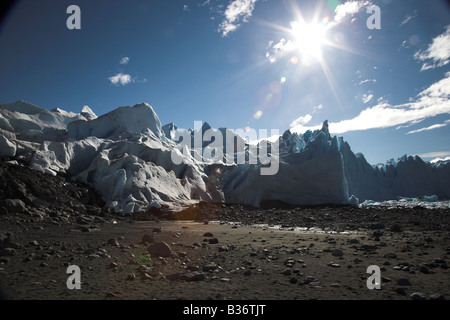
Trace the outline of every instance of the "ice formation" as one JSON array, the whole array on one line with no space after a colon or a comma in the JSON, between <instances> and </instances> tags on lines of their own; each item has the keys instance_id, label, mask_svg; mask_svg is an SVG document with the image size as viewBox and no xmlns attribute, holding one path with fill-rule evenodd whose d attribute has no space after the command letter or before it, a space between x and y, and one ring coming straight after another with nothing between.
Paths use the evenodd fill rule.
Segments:
<instances>
[{"instance_id":1,"label":"ice formation","mask_svg":"<svg viewBox=\"0 0 450 320\"><path fill-rule=\"evenodd\" d=\"M277 160L278 172L273 175L261 175L261 169L268 166L262 161L240 163L235 161L240 156L247 158L260 155L265 143L252 147L239 136L224 128L212 129L206 122L197 129L184 131L185 137L193 143L199 133L202 138L206 133L223 137L230 133L242 150L233 145L234 151L216 161L205 161L197 156L206 152L214 155L214 139L203 139L199 149L180 148L180 142L173 138L177 128L173 123L163 126L152 107L145 103L118 108L98 118L88 106L83 107L80 113L68 112L58 108L50 111L22 101L0 105L0 155L14 157L27 163L35 170L54 175L63 172L74 179L94 186L110 207L117 211L128 213L144 210L153 206L165 206L175 209L197 201L241 203L258 206L267 201L279 201L300 205L364 203L368 205L374 202L407 197L417 197L425 195L436 195L438 199L450 199L450 163L429 164L418 157L404 157L375 166L369 165L362 154L354 154L344 139L329 135L327 120L323 124L322 129L301 134L285 131L276 142L268 143L269 156ZM174 152L184 160L176 164L172 158ZM275 147L279 152L274 154Z\"/></svg>"}]
</instances>

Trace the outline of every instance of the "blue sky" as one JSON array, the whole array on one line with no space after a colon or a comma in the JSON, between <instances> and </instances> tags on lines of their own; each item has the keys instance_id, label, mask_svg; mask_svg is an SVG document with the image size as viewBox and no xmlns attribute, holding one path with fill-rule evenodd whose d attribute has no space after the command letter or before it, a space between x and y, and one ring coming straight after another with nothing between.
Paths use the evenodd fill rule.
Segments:
<instances>
[{"instance_id":1,"label":"blue sky","mask_svg":"<svg viewBox=\"0 0 450 320\"><path fill-rule=\"evenodd\" d=\"M278 129L281 133L290 128L299 132L320 127L324 120L329 120L331 133L345 138L355 152L362 152L370 164L374 164L405 155L419 155L425 160L450 157L450 7L442 0L343 0L305 1L283 0L160 0L142 1L107 0L22 0L16 5L3 22L0 32L0 103L23 100L48 109L57 107L78 113L87 104L99 116L121 106L145 102L153 106L163 124L173 122L181 128L192 128L195 121L206 121L213 127L265 129ZM81 11L81 30L69 30L66 25L68 5L77 4ZM381 29L368 29L367 22L374 12L366 13L371 4L381 9Z\"/></svg>"}]
</instances>

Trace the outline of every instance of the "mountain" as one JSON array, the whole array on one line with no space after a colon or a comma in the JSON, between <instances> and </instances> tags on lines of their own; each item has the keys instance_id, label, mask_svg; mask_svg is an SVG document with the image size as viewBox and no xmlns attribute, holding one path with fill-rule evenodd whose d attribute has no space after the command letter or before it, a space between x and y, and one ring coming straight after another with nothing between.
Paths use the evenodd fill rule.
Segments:
<instances>
[{"instance_id":1,"label":"mountain","mask_svg":"<svg viewBox=\"0 0 450 320\"><path fill-rule=\"evenodd\" d=\"M117 211L128 213L164 206L175 210L197 201L238 203L259 206L266 202L277 201L300 205L335 204L357 203L366 200L383 201L401 196L414 197L426 195L437 195L439 199L450 199L450 163L429 164L416 157L402 157L396 161L390 160L383 165L371 166L361 154L354 154L342 137L330 136L326 120L321 129L298 134L287 130L274 142L261 141L258 145L249 145L237 132L224 128L214 129L207 123L197 124L193 130L178 130L174 123L163 126L152 107L146 103L121 107L99 117L88 107L84 106L79 114L58 109L47 110L23 101L0 105L0 155L11 157L27 164L35 170L54 175L61 173L95 188L103 198L107 206Z\"/></svg>"}]
</instances>

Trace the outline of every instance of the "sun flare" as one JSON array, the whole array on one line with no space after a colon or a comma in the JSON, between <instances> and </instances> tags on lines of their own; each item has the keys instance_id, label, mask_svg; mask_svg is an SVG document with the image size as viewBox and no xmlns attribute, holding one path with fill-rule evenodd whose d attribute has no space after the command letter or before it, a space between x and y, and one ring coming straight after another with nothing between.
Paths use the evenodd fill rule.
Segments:
<instances>
[{"instance_id":1,"label":"sun flare","mask_svg":"<svg viewBox=\"0 0 450 320\"><path fill-rule=\"evenodd\" d=\"M303 21L295 21L291 23L291 32L295 40L295 48L306 58L320 58L322 53L322 47L326 41L326 26L322 23L306 23Z\"/></svg>"}]
</instances>

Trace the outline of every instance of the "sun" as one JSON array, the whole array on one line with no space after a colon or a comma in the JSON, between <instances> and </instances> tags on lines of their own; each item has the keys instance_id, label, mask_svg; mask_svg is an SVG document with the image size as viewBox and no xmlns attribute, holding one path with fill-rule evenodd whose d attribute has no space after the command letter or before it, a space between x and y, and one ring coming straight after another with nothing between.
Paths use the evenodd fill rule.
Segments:
<instances>
[{"instance_id":1,"label":"sun","mask_svg":"<svg viewBox=\"0 0 450 320\"><path fill-rule=\"evenodd\" d=\"M295 44L294 43L294 48L300 52L304 56L302 57L310 59L313 58L320 59L322 55L322 48L326 41L326 34L327 30L326 26L323 22L319 23L315 22L307 23L301 20L291 22L291 29L290 31L293 36Z\"/></svg>"}]
</instances>

